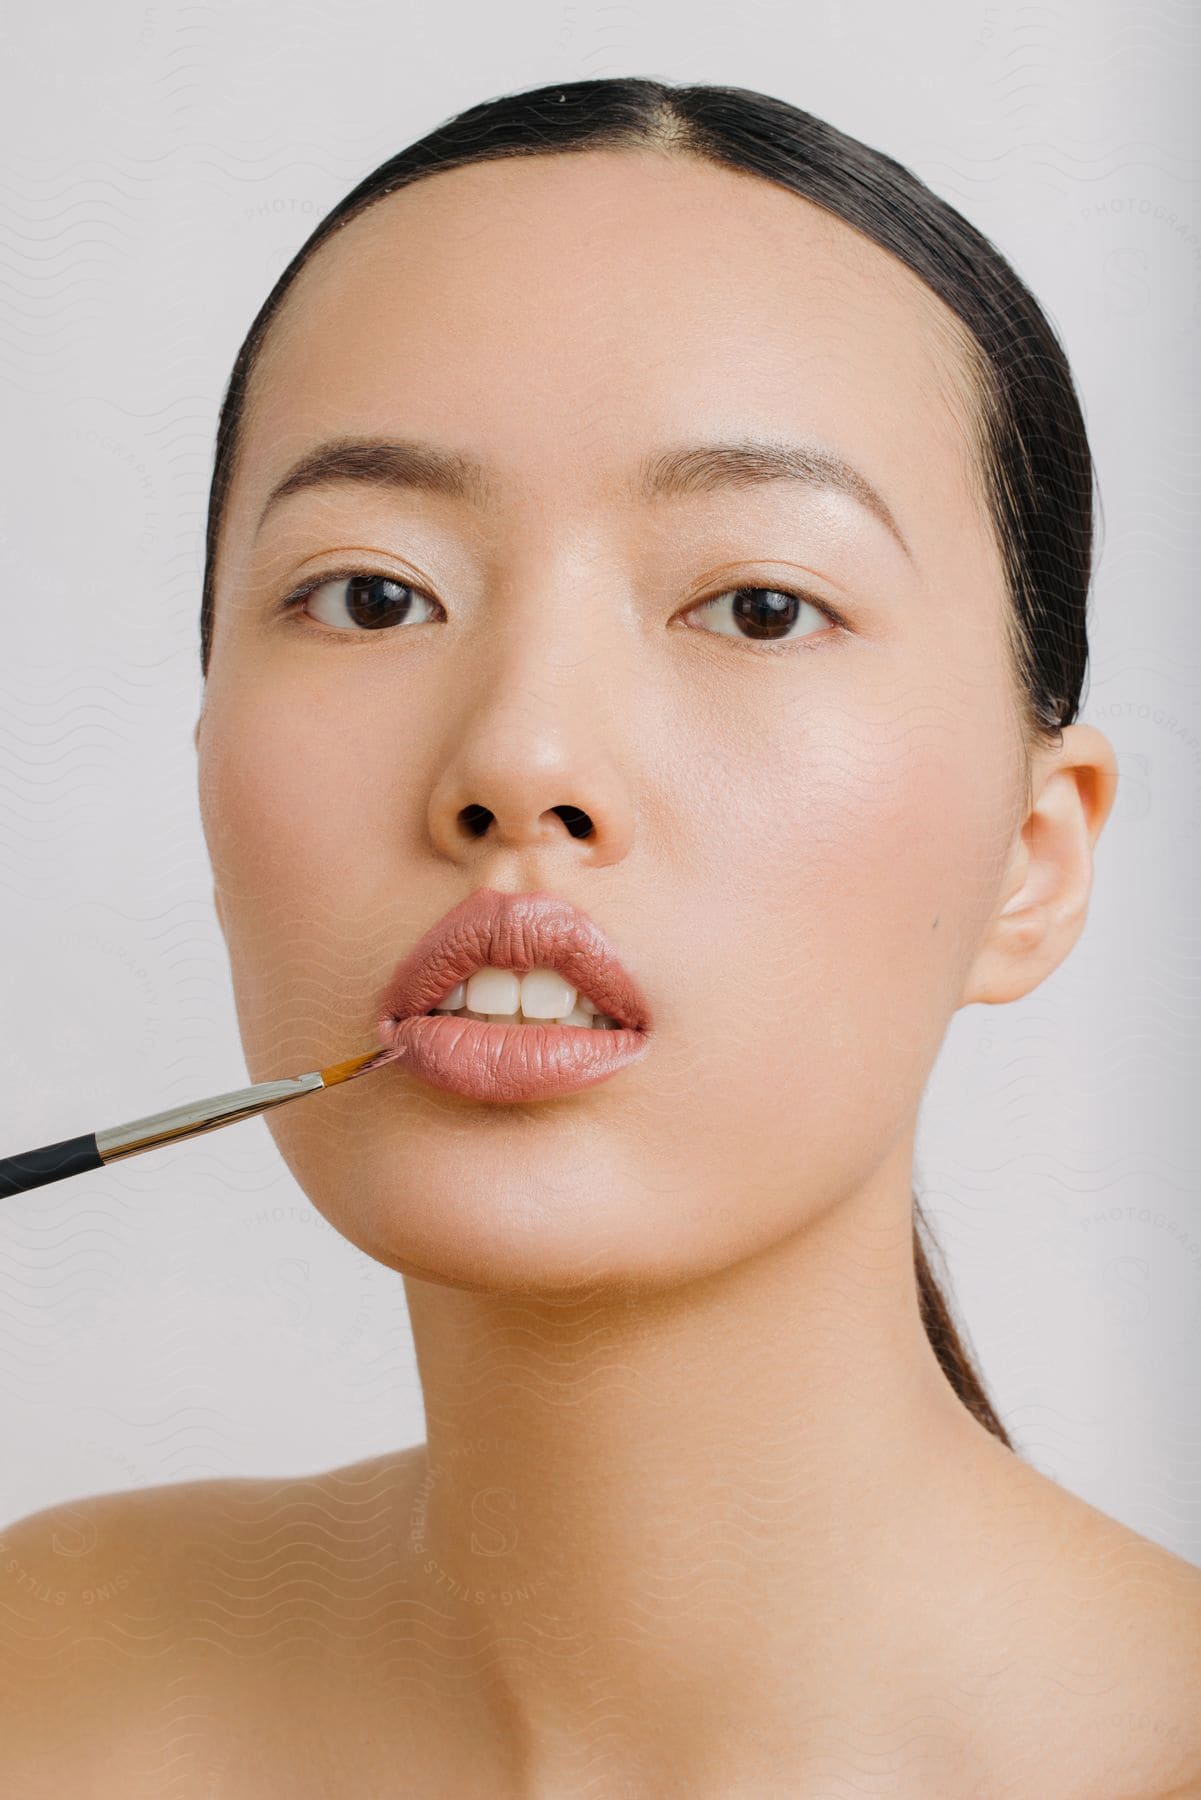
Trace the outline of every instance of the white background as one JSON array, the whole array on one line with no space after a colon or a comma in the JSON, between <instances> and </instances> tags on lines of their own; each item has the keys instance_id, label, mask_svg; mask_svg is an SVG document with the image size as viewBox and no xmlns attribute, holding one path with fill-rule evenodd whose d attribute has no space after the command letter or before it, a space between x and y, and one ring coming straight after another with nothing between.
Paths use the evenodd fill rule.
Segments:
<instances>
[{"instance_id":1,"label":"white background","mask_svg":"<svg viewBox=\"0 0 1201 1800\"><path fill-rule=\"evenodd\" d=\"M0 63L0 312L2 653L0 677L0 1153L14 1152L240 1085L247 1079L199 819L192 731L200 703L198 628L205 504L219 400L236 350L275 277L323 214L369 169L452 114L491 95L559 80L629 74L753 87L800 105L907 164L994 240L1038 296L1067 344L1099 466L1105 529L1091 621L1092 674L1082 715L1113 739L1122 770L1084 937L1060 972L1023 1003L956 1014L924 1103L916 1182L944 1247L957 1304L1003 1417L1030 1462L1146 1535L1201 1563L1201 1054L1201 630L1195 581L1201 240L1195 107L1201 15L1186 1L997 6L970 0L753 0L587 6L579 0L413 4L62 4L13 13ZM341 1239L309 1205L258 1119L4 1201L0 1212L0 1525L63 1498L209 1476L313 1472L424 1436L402 1281Z\"/></svg>"}]
</instances>

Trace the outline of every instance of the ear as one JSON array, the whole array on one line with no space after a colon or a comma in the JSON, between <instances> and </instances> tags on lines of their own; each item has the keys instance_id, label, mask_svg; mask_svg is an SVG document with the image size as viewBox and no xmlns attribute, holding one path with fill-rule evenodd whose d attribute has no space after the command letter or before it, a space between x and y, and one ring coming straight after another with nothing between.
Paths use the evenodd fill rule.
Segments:
<instances>
[{"instance_id":1,"label":"ear","mask_svg":"<svg viewBox=\"0 0 1201 1800\"><path fill-rule=\"evenodd\" d=\"M1031 805L1014 842L994 914L968 972L960 1006L971 1002L1004 1003L1034 990L1067 956L1084 928L1093 874L1093 848L1112 807L1118 779L1117 759L1110 741L1093 726L1074 724L1062 727L1061 742L1052 749L1035 751L1031 775Z\"/></svg>"}]
</instances>

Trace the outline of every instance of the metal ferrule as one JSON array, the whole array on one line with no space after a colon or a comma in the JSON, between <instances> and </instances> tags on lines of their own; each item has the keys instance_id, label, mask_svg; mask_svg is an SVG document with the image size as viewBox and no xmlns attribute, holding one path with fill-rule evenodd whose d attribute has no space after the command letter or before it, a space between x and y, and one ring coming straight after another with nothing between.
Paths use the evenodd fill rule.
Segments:
<instances>
[{"instance_id":1,"label":"metal ferrule","mask_svg":"<svg viewBox=\"0 0 1201 1800\"><path fill-rule=\"evenodd\" d=\"M321 1071L316 1071L296 1077L261 1083L225 1094L169 1109L95 1133L97 1151L105 1164L178 1139L196 1135L222 1126L241 1117L248 1117L292 1099L324 1087Z\"/></svg>"}]
</instances>

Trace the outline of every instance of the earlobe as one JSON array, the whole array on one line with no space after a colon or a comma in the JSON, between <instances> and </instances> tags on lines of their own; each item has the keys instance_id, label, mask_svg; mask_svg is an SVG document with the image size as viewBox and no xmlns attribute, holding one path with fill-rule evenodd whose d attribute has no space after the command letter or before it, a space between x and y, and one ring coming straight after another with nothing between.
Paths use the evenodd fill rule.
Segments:
<instances>
[{"instance_id":1,"label":"earlobe","mask_svg":"<svg viewBox=\"0 0 1201 1800\"><path fill-rule=\"evenodd\" d=\"M1093 876L1093 848L1113 806L1118 776L1117 760L1110 741L1091 725L1068 725L1055 749L1035 755L1031 805L1014 842L995 910L968 974L960 1005L976 1002L997 1004L1020 998L1035 988L1065 960L1084 928Z\"/></svg>"}]
</instances>

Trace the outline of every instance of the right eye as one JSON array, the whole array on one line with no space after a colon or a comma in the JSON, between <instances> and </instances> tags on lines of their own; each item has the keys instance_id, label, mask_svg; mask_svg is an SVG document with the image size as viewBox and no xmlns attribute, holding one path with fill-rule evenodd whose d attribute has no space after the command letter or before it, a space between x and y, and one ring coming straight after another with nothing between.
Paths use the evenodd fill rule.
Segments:
<instances>
[{"instance_id":1,"label":"right eye","mask_svg":"<svg viewBox=\"0 0 1201 1800\"><path fill-rule=\"evenodd\" d=\"M349 632L384 629L410 620L415 604L440 608L440 603L417 588L388 575L356 569L349 569L325 574L291 593L280 604L280 612L298 612L334 629ZM428 622L419 616L415 623Z\"/></svg>"}]
</instances>

